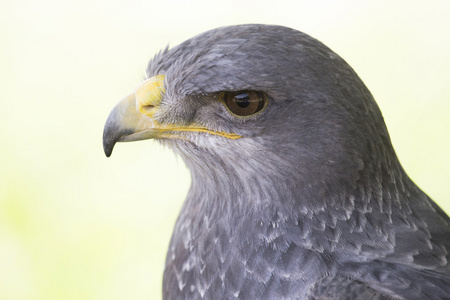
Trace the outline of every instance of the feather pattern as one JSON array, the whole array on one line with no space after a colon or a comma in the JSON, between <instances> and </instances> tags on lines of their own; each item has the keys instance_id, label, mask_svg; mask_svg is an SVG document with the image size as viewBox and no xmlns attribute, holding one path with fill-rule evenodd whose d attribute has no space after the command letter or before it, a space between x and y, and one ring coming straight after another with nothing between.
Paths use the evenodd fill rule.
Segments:
<instances>
[{"instance_id":1,"label":"feather pattern","mask_svg":"<svg viewBox=\"0 0 450 300\"><path fill-rule=\"evenodd\" d=\"M148 64L148 77L164 73L166 91L157 122L185 124L195 122L217 131L223 130L241 135L240 139L230 140L204 133L186 132L183 139L163 139L159 140L182 156L192 173L192 185L174 229L167 256L163 285L164 299L450 299L450 221L447 215L411 181L401 166L393 149L382 115L371 94L350 66L329 48L305 34L285 27L262 25L242 25L216 29L199 35L173 48L162 51ZM269 103L263 112L247 118L237 118L228 112L218 97L222 91L257 90L267 94Z\"/></svg>"}]
</instances>

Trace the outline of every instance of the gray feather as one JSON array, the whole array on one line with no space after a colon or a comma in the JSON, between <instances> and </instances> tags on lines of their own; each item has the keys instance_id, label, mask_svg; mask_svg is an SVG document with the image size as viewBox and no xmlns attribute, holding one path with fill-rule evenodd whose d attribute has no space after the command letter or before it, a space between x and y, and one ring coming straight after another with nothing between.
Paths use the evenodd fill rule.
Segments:
<instances>
[{"instance_id":1,"label":"gray feather","mask_svg":"<svg viewBox=\"0 0 450 300\"><path fill-rule=\"evenodd\" d=\"M241 135L242 139L232 140L201 133L186 133L184 140L160 140L183 157L192 174L192 185L175 227L168 252L164 277L164 299L450 299L450 224L448 216L410 180L398 161L381 113L369 91L350 66L334 52L320 42L303 33L285 27L261 25L243 25L220 28L204 33L159 54L148 65L148 77L165 73L166 92L157 121L183 124L198 123L217 131L223 130ZM247 118L235 118L218 99L221 91L262 90L269 96L269 103L263 113Z\"/></svg>"}]
</instances>

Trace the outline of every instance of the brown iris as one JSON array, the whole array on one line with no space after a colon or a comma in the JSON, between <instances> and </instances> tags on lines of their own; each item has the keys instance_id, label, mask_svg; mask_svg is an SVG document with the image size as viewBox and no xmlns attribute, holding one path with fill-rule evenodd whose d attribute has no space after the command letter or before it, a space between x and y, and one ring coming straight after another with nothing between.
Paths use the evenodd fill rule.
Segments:
<instances>
[{"instance_id":1,"label":"brown iris","mask_svg":"<svg viewBox=\"0 0 450 300\"><path fill-rule=\"evenodd\" d=\"M236 92L228 92L224 93L224 101L230 111L234 114L240 116L249 116L254 114L258 112L265 107L265 98L263 93L255 91L238 91Z\"/></svg>"}]
</instances>

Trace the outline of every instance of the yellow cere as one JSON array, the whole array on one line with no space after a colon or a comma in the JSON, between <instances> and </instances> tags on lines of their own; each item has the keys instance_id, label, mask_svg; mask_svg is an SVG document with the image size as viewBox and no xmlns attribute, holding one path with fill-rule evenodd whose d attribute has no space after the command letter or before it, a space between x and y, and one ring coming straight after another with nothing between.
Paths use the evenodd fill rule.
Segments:
<instances>
[{"instance_id":1,"label":"yellow cere","mask_svg":"<svg viewBox=\"0 0 450 300\"><path fill-rule=\"evenodd\" d=\"M164 75L157 75L146 80L135 90L136 106L137 110L151 118L153 118L163 98L165 92L164 83ZM231 139L238 139L242 137L236 134L219 131L214 131L197 124L187 125L189 126L172 124L160 124L152 119L153 129L159 131L161 138L163 131L167 137L173 137L175 136L169 132L202 132L225 137Z\"/></svg>"},{"instance_id":2,"label":"yellow cere","mask_svg":"<svg viewBox=\"0 0 450 300\"><path fill-rule=\"evenodd\" d=\"M163 94L165 93L164 82L164 75L157 75L146 80L135 90L136 102L136 107L139 111L152 117L155 112L154 108L158 106L162 100Z\"/></svg>"}]
</instances>

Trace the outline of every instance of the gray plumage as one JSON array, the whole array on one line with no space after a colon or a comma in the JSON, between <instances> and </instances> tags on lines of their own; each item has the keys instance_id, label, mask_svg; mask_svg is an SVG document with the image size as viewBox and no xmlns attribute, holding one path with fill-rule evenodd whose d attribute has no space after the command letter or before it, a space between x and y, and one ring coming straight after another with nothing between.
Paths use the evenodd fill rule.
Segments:
<instances>
[{"instance_id":1,"label":"gray plumage","mask_svg":"<svg viewBox=\"0 0 450 300\"><path fill-rule=\"evenodd\" d=\"M243 137L236 140L200 132L185 132L182 139L160 138L161 142L180 154L191 171L192 184L175 226L167 255L163 284L163 299L450 299L450 221L447 215L413 183L401 166L393 149L382 115L371 94L351 67L335 53L320 42L301 32L280 26L256 25L242 25L216 29L199 35L169 50L162 51L148 64L147 77L164 74L165 94L155 119L162 124L168 123L185 124L197 123L215 131L232 132ZM259 113L245 118L233 116L219 99L223 91L262 91L267 95L268 105ZM104 146L111 149L116 141L108 141Z\"/></svg>"}]
</instances>

